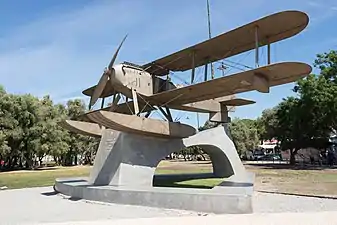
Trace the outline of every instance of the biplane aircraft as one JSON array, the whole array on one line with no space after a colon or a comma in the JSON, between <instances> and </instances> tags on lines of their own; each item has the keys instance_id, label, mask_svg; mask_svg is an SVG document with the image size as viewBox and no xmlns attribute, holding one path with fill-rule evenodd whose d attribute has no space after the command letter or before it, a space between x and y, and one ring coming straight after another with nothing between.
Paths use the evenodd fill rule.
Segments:
<instances>
[{"instance_id":1,"label":"biplane aircraft","mask_svg":"<svg viewBox=\"0 0 337 225\"><path fill-rule=\"evenodd\" d=\"M271 87L293 82L308 75L312 69L309 65L299 62L284 62L271 64L270 55L270 45L274 43L293 36L299 33L307 26L309 19L305 13L297 11L283 11L260 19L238 28L177 52L143 65L137 65L127 62L115 65L116 58L126 37L123 39L97 84L83 91L83 94L91 97L89 105L89 110L101 97L103 106L97 110L92 110L81 116L80 121L63 121L62 126L78 133L94 136L100 136L103 127L119 131L165 138L183 138L195 134L196 130L191 126L173 121L170 110L171 109L205 113L209 113L209 120L221 123L228 123L228 106L241 106L256 103L253 101L234 97L235 94L251 91L258 91L264 93L268 93ZM223 77L207 80L207 64L255 49L255 56L256 68ZM182 87L178 87L167 78L171 72L191 70L191 84L194 80L195 69L205 65L204 82L197 83ZM267 59L268 65L259 66L259 48L263 46L267 46L268 50ZM166 117L165 121L148 117L153 110L158 110ZM114 97L109 107L104 107L104 99L110 96ZM125 98L124 102L120 103L121 98Z\"/></svg>"}]
</instances>

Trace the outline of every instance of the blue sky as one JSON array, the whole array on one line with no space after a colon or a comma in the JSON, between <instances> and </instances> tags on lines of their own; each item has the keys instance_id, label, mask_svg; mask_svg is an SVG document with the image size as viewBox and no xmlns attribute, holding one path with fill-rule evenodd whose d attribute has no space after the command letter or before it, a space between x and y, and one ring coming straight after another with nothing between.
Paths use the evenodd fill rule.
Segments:
<instances>
[{"instance_id":1,"label":"blue sky","mask_svg":"<svg viewBox=\"0 0 337 225\"><path fill-rule=\"evenodd\" d=\"M86 0L58 1L30 0L32 1L2 0L0 6L0 82L8 92L20 94L29 93L39 96L48 94L57 102L65 102L68 98L83 97L81 91L97 82L104 68L108 63L117 46L125 34L129 34L128 38L121 50L117 61L121 62L125 60L140 64L150 61L207 39L206 0L166 1L147 0L143 1L129 0L92 1ZM312 0L288 0L278 1L256 0L238 0L234 1L210 0L211 10L212 36L217 35L272 13L284 10L300 10L306 12L310 17L310 23L305 31L294 37L272 45L272 61L300 61L312 64L317 53L325 52L337 48L337 29L335 29L337 16L337 2L333 0L318 1ZM254 118L260 115L262 110L276 105L286 96L292 95L291 89L293 84L272 88L270 94L263 94L255 92L244 93L238 96L254 100L256 104L237 108L231 117ZM254 62L254 54L250 52L237 56L232 59L252 66ZM194 113L177 113L183 122L195 124L196 120ZM181 78L189 81L189 77L185 74L177 74L172 77L179 83ZM200 124L204 122L207 116L201 115ZM221 71L215 69L217 77L221 75ZM180 75L180 80L174 77Z\"/></svg>"}]
</instances>

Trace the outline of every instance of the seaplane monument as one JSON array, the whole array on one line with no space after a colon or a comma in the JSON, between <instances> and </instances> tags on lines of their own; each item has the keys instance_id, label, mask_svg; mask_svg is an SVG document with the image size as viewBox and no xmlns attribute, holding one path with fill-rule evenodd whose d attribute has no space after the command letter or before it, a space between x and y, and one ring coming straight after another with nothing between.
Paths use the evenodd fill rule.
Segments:
<instances>
[{"instance_id":1,"label":"seaplane monument","mask_svg":"<svg viewBox=\"0 0 337 225\"><path fill-rule=\"evenodd\" d=\"M270 45L299 33L307 26L309 19L305 13L297 11L283 11L265 17L233 30L144 65L137 65L127 62L114 64L125 37L96 85L83 91L85 95L90 96L89 111L76 120L63 120L60 125L72 132L97 137L101 139L92 170L88 178L57 179L54 186L55 190L69 196L89 200L167 208L172 208L217 213L252 213L252 200L254 175L246 171L239 157L226 127L230 120L228 115L229 107L253 104L251 100L236 98L235 94L251 91L268 93L271 87L293 82L310 74L312 69L309 65L299 62L284 62L271 64L270 55ZM160 161L169 154L190 146L200 146L210 157L213 167L211 176L224 178L223 182L211 189L185 188L153 187L154 172ZM207 64L255 49L256 68L223 77L207 80ZM189 125L173 121L170 109L204 113L209 113L209 120L218 123L217 127L199 132ZM191 70L191 84L194 80L196 68L205 66L204 81L179 88L168 78L171 72ZM267 65L259 66L259 48L267 46ZM158 111L164 116L165 120L150 117L152 111ZM90 110L100 97L102 101L101 109ZM113 100L108 107L104 107L104 99L111 96Z\"/></svg>"}]
</instances>

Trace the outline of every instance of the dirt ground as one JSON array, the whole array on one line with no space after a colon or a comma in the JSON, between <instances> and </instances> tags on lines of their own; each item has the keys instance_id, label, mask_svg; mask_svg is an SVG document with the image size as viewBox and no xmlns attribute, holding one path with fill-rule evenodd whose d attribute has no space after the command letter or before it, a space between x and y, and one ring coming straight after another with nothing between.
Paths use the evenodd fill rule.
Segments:
<instances>
[{"instance_id":1,"label":"dirt ground","mask_svg":"<svg viewBox=\"0 0 337 225\"><path fill-rule=\"evenodd\" d=\"M271 163L268 164L256 163L249 164L245 162L245 166L247 170L255 173L255 191L274 192L296 194L307 195L322 196L337 197L337 168L315 167L291 166L287 164ZM186 173L192 173L196 171L208 172L212 172L212 163L209 161L197 161L199 162L191 161L186 162L184 161L162 161L158 168L163 170L178 171L186 171Z\"/></svg>"}]
</instances>

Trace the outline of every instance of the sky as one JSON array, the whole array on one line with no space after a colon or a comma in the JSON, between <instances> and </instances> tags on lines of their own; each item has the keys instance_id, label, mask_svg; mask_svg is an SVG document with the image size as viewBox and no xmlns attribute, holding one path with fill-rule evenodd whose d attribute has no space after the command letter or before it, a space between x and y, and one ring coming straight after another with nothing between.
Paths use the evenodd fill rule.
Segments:
<instances>
[{"instance_id":1,"label":"sky","mask_svg":"<svg viewBox=\"0 0 337 225\"><path fill-rule=\"evenodd\" d=\"M130 0L91 0L47 0L20 1L16 0L1 0L0 6L0 83L10 93L21 94L30 93L39 97L49 94L55 103L65 103L68 99L81 98L87 102L89 98L82 95L83 90L97 83L103 71L123 37L129 35L118 56L117 62L129 61L140 65L208 39L206 0L174 0L166 1L146 0L142 1ZM333 0L285 0L281 1L255 0L239 0L233 1L209 0L210 4L212 37L270 14L285 10L301 10L309 15L310 21L306 30L295 36L272 45L272 62L289 61L300 61L312 65L317 53L322 53L337 48L337 29L335 29L337 16L337 2ZM271 88L270 93L264 94L255 91L244 93L237 96L257 101L255 104L236 108L230 117L251 118L259 117L264 109L274 107L284 98L293 94L291 90L294 83ZM254 54L252 51L231 58L232 61L240 62L250 66L254 66ZM196 113L175 112L174 116L180 118L182 122L197 124ZM183 73L171 75L175 82L189 81L190 76ZM207 115L200 115L200 125L207 119ZM221 76L221 71L215 68L215 77ZM197 69L197 78L201 79L202 75ZM261 50L261 57L266 55L265 50ZM231 73L236 71L231 69Z\"/></svg>"}]
</instances>

